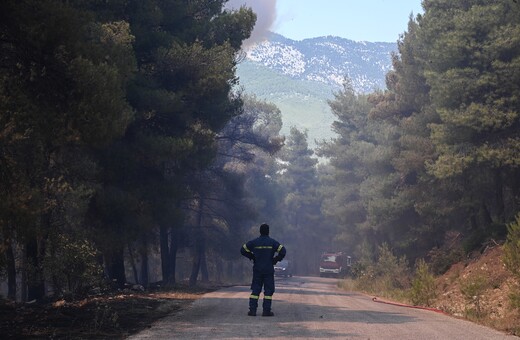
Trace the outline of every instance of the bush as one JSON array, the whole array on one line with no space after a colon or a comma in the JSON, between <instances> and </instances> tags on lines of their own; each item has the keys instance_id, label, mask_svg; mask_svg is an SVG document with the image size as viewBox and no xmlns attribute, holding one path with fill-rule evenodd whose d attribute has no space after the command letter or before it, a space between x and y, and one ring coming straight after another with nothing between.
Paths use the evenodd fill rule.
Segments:
<instances>
[{"instance_id":1,"label":"bush","mask_svg":"<svg viewBox=\"0 0 520 340\"><path fill-rule=\"evenodd\" d=\"M520 279L520 214L517 214L516 221L512 223L507 226L508 232L506 243L504 245L504 252L503 261L508 269L519 281Z\"/></svg>"},{"instance_id":2,"label":"bush","mask_svg":"<svg viewBox=\"0 0 520 340\"><path fill-rule=\"evenodd\" d=\"M515 222L512 223L507 226L508 233L506 243L504 244L503 251L504 249L503 261L509 271L513 274L516 279L520 282L520 213L517 214ZM513 292L510 297L512 307L520 310L520 290L517 289L517 291Z\"/></svg>"},{"instance_id":3,"label":"bush","mask_svg":"<svg viewBox=\"0 0 520 340\"><path fill-rule=\"evenodd\" d=\"M448 271L453 264L460 261L463 258L464 252L462 248L449 249L437 248L433 248L428 254L430 261L429 270L435 275L441 275Z\"/></svg>"},{"instance_id":4,"label":"bush","mask_svg":"<svg viewBox=\"0 0 520 340\"><path fill-rule=\"evenodd\" d=\"M474 310L476 316L479 320L482 316L481 301L482 296L489 285L488 280L484 277L479 275L460 282L460 290L463 295L468 303L473 303L476 309L467 308L466 313L470 316Z\"/></svg>"},{"instance_id":5,"label":"bush","mask_svg":"<svg viewBox=\"0 0 520 340\"><path fill-rule=\"evenodd\" d=\"M432 306L430 305L436 297L436 289L435 278L431 273L428 265L423 259L419 259L416 264L416 268L415 275L412 281L412 286L410 292L410 297L414 305Z\"/></svg>"},{"instance_id":6,"label":"bush","mask_svg":"<svg viewBox=\"0 0 520 340\"><path fill-rule=\"evenodd\" d=\"M374 285L377 283L375 272L373 264L366 263L364 264L356 264L355 272L352 276L356 278L356 287L361 290L367 292L373 292L377 290Z\"/></svg>"},{"instance_id":7,"label":"bush","mask_svg":"<svg viewBox=\"0 0 520 340\"><path fill-rule=\"evenodd\" d=\"M59 234L54 237L48 248L44 261L45 274L52 283L56 294L61 295L67 292L75 296L83 296L91 287L96 286L100 287L103 279L102 272L102 268L98 263L96 259L97 254L96 250L88 241L79 239L73 239L63 234Z\"/></svg>"},{"instance_id":8,"label":"bush","mask_svg":"<svg viewBox=\"0 0 520 340\"><path fill-rule=\"evenodd\" d=\"M378 250L379 254L375 269L376 271L376 276L387 280L389 285L388 289L405 289L410 286L410 282L408 262L404 256L399 258L395 256L387 244L385 242Z\"/></svg>"},{"instance_id":9,"label":"bush","mask_svg":"<svg viewBox=\"0 0 520 340\"><path fill-rule=\"evenodd\" d=\"M520 292L514 292L510 294L510 302L512 307L516 309L520 309Z\"/></svg>"},{"instance_id":10,"label":"bush","mask_svg":"<svg viewBox=\"0 0 520 340\"><path fill-rule=\"evenodd\" d=\"M394 255L386 243L378 248L378 257L376 262L372 262L368 260L357 262L352 269L353 277L356 278L356 286L361 290L366 292L388 296L394 296L398 294L398 290L409 288L410 285L409 270L406 258L404 257L399 258Z\"/></svg>"},{"instance_id":11,"label":"bush","mask_svg":"<svg viewBox=\"0 0 520 340\"><path fill-rule=\"evenodd\" d=\"M360 261L358 261L353 264L352 263L351 272L352 278L357 279L358 279L362 277L366 274L367 267L368 267L367 263Z\"/></svg>"}]
</instances>

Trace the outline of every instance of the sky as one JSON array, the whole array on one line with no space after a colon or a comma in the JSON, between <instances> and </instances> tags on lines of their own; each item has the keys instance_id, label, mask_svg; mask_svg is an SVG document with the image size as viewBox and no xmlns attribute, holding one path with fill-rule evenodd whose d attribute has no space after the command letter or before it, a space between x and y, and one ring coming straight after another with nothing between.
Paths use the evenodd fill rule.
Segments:
<instances>
[{"instance_id":1,"label":"sky","mask_svg":"<svg viewBox=\"0 0 520 340\"><path fill-rule=\"evenodd\" d=\"M293 40L301 40L307 38L330 35L338 36L356 41L385 42L395 42L399 39L399 35L406 31L410 13L423 13L420 0L276 0L276 19L271 30Z\"/></svg>"},{"instance_id":2,"label":"sky","mask_svg":"<svg viewBox=\"0 0 520 340\"><path fill-rule=\"evenodd\" d=\"M247 7L252 7L257 14L257 26L253 35L253 40L258 40L269 30L294 40L299 40L323 36L332 35L357 41L384 42L395 42L399 39L399 35L406 31L410 14L423 13L420 0L229 0L234 7L245 3Z\"/></svg>"}]
</instances>

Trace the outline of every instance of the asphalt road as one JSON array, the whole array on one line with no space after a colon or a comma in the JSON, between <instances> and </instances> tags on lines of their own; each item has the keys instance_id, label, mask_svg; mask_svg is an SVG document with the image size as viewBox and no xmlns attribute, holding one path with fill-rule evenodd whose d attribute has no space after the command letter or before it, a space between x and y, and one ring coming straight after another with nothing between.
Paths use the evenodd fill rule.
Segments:
<instances>
[{"instance_id":1,"label":"asphalt road","mask_svg":"<svg viewBox=\"0 0 520 340\"><path fill-rule=\"evenodd\" d=\"M198 300L188 309L160 320L149 329L129 338L133 340L140 339L371 339L392 339L396 340L417 339L468 339L472 340L485 339L520 339L473 323L430 311L376 303L368 296L339 290L334 279L307 277L294 277L285 279L277 279L273 303L274 317L261 317L261 309L256 317L247 316L249 287L245 286L231 287L210 293Z\"/></svg>"}]
</instances>

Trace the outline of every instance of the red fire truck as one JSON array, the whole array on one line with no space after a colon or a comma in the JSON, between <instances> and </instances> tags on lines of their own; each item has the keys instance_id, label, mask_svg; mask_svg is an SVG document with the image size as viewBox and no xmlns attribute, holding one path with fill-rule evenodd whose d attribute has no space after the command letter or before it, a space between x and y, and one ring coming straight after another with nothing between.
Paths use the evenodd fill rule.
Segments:
<instances>
[{"instance_id":1,"label":"red fire truck","mask_svg":"<svg viewBox=\"0 0 520 340\"><path fill-rule=\"evenodd\" d=\"M347 275L350 271L351 263L351 256L347 256L344 252L326 252L321 255L320 266L319 270L321 277L329 276L338 277L343 277Z\"/></svg>"}]
</instances>

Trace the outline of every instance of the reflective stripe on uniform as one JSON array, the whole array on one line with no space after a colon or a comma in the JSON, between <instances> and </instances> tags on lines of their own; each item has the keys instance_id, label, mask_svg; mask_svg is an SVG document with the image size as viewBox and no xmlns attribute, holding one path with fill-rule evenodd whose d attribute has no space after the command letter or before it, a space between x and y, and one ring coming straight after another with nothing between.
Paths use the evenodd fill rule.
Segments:
<instances>
[{"instance_id":1,"label":"reflective stripe on uniform","mask_svg":"<svg viewBox=\"0 0 520 340\"><path fill-rule=\"evenodd\" d=\"M251 252L247 247L245 243L243 246L243 247L247 253L248 252L251 253Z\"/></svg>"},{"instance_id":2,"label":"reflective stripe on uniform","mask_svg":"<svg viewBox=\"0 0 520 340\"><path fill-rule=\"evenodd\" d=\"M255 246L255 249L272 249L272 246Z\"/></svg>"},{"instance_id":3,"label":"reflective stripe on uniform","mask_svg":"<svg viewBox=\"0 0 520 340\"><path fill-rule=\"evenodd\" d=\"M277 250L277 252L280 252L283 247L284 246L280 244Z\"/></svg>"},{"instance_id":4,"label":"reflective stripe on uniform","mask_svg":"<svg viewBox=\"0 0 520 340\"><path fill-rule=\"evenodd\" d=\"M271 300L272 300L272 296L265 296L264 294L264 299Z\"/></svg>"},{"instance_id":5,"label":"reflective stripe on uniform","mask_svg":"<svg viewBox=\"0 0 520 340\"><path fill-rule=\"evenodd\" d=\"M250 295L250 298L255 299L257 299L258 301L259 297L258 295Z\"/></svg>"}]
</instances>

